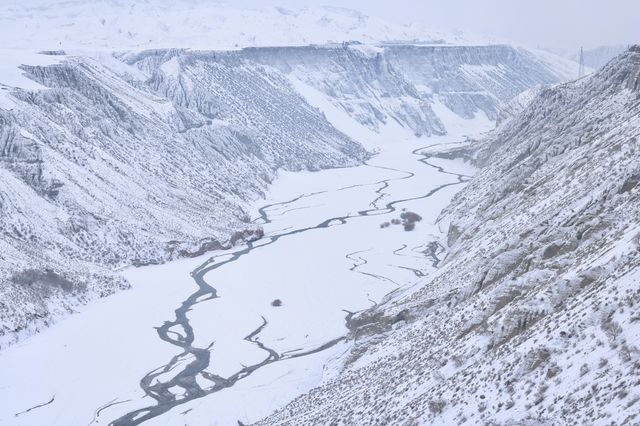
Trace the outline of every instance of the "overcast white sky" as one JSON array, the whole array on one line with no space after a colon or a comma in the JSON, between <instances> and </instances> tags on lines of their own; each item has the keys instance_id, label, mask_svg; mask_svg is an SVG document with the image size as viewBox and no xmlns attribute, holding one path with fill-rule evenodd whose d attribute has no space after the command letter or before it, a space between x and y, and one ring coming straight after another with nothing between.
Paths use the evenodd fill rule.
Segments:
<instances>
[{"instance_id":1,"label":"overcast white sky","mask_svg":"<svg viewBox=\"0 0 640 426\"><path fill-rule=\"evenodd\" d=\"M535 47L572 47L579 46L592 47L605 44L627 44L640 43L640 0L342 0L238 0L237 3L255 7L274 5L295 8L306 6L332 5L356 9L365 13L401 23L410 22L422 22L443 30L458 29L503 37Z\"/></svg>"}]
</instances>

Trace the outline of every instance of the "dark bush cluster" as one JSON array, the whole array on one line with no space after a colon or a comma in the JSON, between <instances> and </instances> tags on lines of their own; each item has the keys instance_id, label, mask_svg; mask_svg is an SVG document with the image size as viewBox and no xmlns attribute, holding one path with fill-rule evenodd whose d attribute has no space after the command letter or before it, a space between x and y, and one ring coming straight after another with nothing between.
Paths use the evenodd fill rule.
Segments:
<instances>
[{"instance_id":1,"label":"dark bush cluster","mask_svg":"<svg viewBox=\"0 0 640 426\"><path fill-rule=\"evenodd\" d=\"M53 271L48 269L43 270L31 269L27 269L15 274L11 279L15 284L27 287L59 288L65 291L73 291L73 283L65 278L59 275Z\"/></svg>"},{"instance_id":2,"label":"dark bush cluster","mask_svg":"<svg viewBox=\"0 0 640 426\"><path fill-rule=\"evenodd\" d=\"M402 224L405 231L411 231L415 229L415 224L421 221L422 217L416 213L408 211L403 211L400 216L400 218L393 218L390 223L389 222L383 222L380 226L380 228L386 228L390 226L390 224L397 225Z\"/></svg>"},{"instance_id":3,"label":"dark bush cluster","mask_svg":"<svg viewBox=\"0 0 640 426\"><path fill-rule=\"evenodd\" d=\"M420 222L422 219L422 217L416 213L408 211L403 211L400 216L400 217L403 221L407 223L411 223Z\"/></svg>"}]
</instances>

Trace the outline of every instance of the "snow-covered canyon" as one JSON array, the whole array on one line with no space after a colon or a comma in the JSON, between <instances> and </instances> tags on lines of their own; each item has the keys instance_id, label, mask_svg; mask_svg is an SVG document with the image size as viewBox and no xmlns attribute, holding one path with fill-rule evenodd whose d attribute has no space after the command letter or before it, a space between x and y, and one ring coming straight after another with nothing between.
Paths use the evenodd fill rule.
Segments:
<instances>
[{"instance_id":1,"label":"snow-covered canyon","mask_svg":"<svg viewBox=\"0 0 640 426\"><path fill-rule=\"evenodd\" d=\"M229 424L255 422L337 372L323 369L330 359L344 354L350 346L344 339L353 315L381 302L389 293L410 293L418 279L431 275L446 254L446 225L435 222L441 211L475 171L461 160L447 160L423 154L424 148L446 150L493 127L489 119L459 120L449 136L416 139L399 125L387 126L384 138L345 118L343 124L363 133L370 132L370 148L378 153L364 165L353 168L281 174L267 194L267 199L253 204L252 219L264 227L265 237L252 243L162 265L124 269L123 274L132 284L132 289L94 303L69 318L22 343L0 352L1 421L23 424L136 424L147 419L149 424ZM409 211L422 217L409 232L402 223L390 224ZM283 305L271 306L277 298Z\"/></svg>"},{"instance_id":2,"label":"snow-covered canyon","mask_svg":"<svg viewBox=\"0 0 640 426\"><path fill-rule=\"evenodd\" d=\"M640 46L631 47L595 73L574 81L578 65L550 53L487 38L431 31L420 25L394 25L344 8L243 10L208 0L63 0L0 4L0 289L0 424L23 425L88 425L513 424L637 424L640 398L640 254Z\"/></svg>"},{"instance_id":3,"label":"snow-covered canyon","mask_svg":"<svg viewBox=\"0 0 640 426\"><path fill-rule=\"evenodd\" d=\"M371 156L359 143L368 140L361 132L347 136L342 124L354 121L364 130L379 134L386 125L399 125L414 136L445 135L459 118L470 119L477 115L495 118L500 105L528 87L560 81L566 76L565 64L514 46L439 46L343 44L337 45L199 52L180 49L88 55L47 54L6 57L18 63L5 74L11 82L0 95L3 105L0 109L0 180L4 188L0 221L5 232L0 240L0 275L5 283L0 289L0 345L6 346L68 314L87 301L112 293L129 285L111 270L124 265L158 263L228 246L259 234L259 224L250 223L247 206L261 197L279 170L312 170L358 165Z\"/></svg>"}]
</instances>

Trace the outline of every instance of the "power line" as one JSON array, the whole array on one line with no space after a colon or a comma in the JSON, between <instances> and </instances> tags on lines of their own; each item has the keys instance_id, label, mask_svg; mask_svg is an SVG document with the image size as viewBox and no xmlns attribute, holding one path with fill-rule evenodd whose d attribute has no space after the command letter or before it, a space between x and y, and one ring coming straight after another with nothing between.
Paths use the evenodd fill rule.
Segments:
<instances>
[{"instance_id":1,"label":"power line","mask_svg":"<svg viewBox=\"0 0 640 426\"><path fill-rule=\"evenodd\" d=\"M584 56L583 47L581 47L580 50L579 64L578 77L579 78L583 77L585 75L585 71Z\"/></svg>"}]
</instances>

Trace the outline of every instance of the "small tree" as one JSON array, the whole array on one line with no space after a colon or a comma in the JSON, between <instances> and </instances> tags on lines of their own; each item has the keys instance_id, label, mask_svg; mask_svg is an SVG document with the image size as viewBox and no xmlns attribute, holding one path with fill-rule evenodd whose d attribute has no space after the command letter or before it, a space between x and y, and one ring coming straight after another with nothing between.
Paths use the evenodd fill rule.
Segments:
<instances>
[{"instance_id":1,"label":"small tree","mask_svg":"<svg viewBox=\"0 0 640 426\"><path fill-rule=\"evenodd\" d=\"M416 213L408 211L407 212L403 212L400 216L404 221L409 222L418 222L422 220L422 217Z\"/></svg>"},{"instance_id":2,"label":"small tree","mask_svg":"<svg viewBox=\"0 0 640 426\"><path fill-rule=\"evenodd\" d=\"M415 226L415 223L413 222L405 222L404 225L404 230L406 231L410 231L414 230Z\"/></svg>"}]
</instances>

